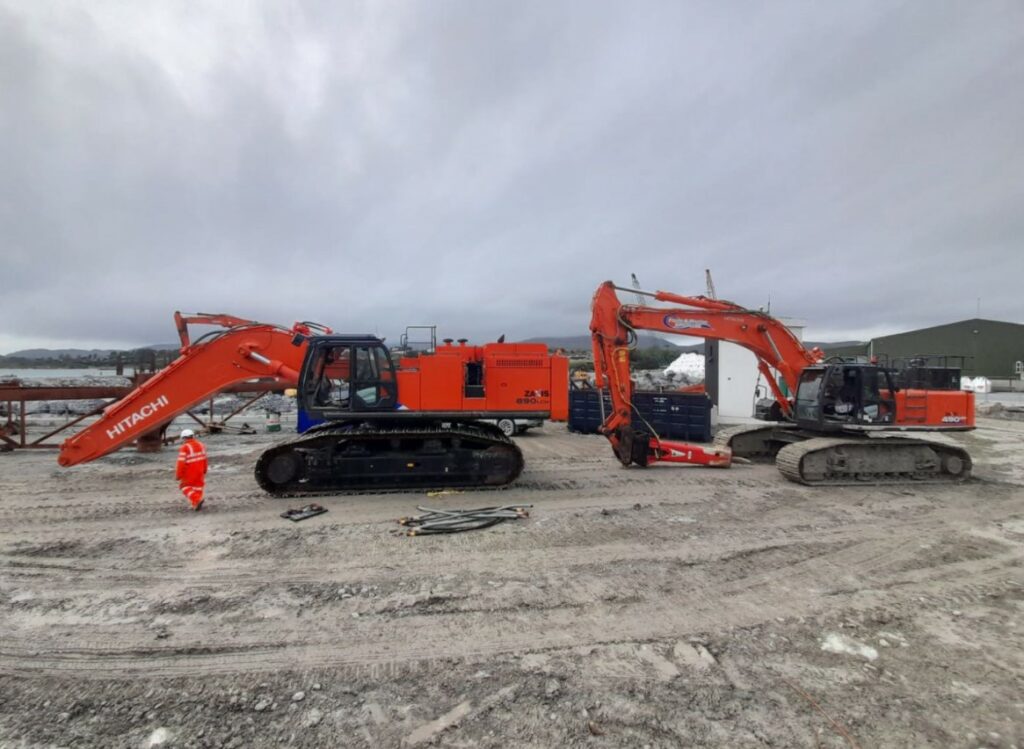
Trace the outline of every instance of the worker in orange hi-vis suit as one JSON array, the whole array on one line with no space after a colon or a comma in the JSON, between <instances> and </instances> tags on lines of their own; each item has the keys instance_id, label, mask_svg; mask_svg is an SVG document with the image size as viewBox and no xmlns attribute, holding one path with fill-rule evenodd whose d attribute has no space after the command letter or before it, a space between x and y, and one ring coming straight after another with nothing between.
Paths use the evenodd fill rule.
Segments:
<instances>
[{"instance_id":1,"label":"worker in orange hi-vis suit","mask_svg":"<svg viewBox=\"0 0 1024 749\"><path fill-rule=\"evenodd\" d=\"M205 475L208 469L208 464L205 447L196 437L192 429L184 429L181 433L181 439L185 440L179 451L176 468L176 475L181 490L185 497L189 500L194 511L199 511L203 508L204 498Z\"/></svg>"}]
</instances>

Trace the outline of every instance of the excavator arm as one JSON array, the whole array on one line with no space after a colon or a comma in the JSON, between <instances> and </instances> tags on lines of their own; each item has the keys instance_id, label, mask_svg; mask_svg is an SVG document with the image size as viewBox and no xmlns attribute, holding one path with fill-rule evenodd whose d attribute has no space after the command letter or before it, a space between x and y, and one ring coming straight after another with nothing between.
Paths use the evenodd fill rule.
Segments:
<instances>
[{"instance_id":1,"label":"excavator arm","mask_svg":"<svg viewBox=\"0 0 1024 749\"><path fill-rule=\"evenodd\" d=\"M605 418L601 430L609 439L621 462L644 465L658 461L699 463L709 465L729 465L728 451L662 440L655 435L635 432L631 426L632 390L629 367L629 352L635 330L645 330L733 342L752 351L784 413L790 415L792 406L781 390L772 371L776 370L791 392L795 392L801 370L821 359L821 351L805 349L797 338L780 322L766 313L745 309L731 302L699 296L689 297L661 291L652 293L618 288L610 280L599 286L593 298L591 327L597 387L608 387L612 408ZM620 304L616 289L648 296L658 301L683 306L666 308Z\"/></svg>"},{"instance_id":2,"label":"excavator arm","mask_svg":"<svg viewBox=\"0 0 1024 749\"><path fill-rule=\"evenodd\" d=\"M258 378L277 377L284 387L297 383L309 336L331 330L311 323L297 323L290 329L224 315L201 314L186 316L176 312L175 320L182 344L181 355L168 366L144 382L125 397L107 407L99 420L72 436L62 444L58 462L66 467L96 459L132 442L141 436L159 429L181 414L231 385ZM188 333L188 323L220 326L224 329L209 333L193 342Z\"/></svg>"}]
</instances>

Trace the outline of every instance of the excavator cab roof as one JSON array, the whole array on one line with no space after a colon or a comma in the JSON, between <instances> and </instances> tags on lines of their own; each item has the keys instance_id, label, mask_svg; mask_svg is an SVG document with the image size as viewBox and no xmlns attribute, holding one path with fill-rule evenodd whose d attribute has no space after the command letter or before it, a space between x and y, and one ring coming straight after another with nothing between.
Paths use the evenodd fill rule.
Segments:
<instances>
[{"instance_id":1,"label":"excavator cab roof","mask_svg":"<svg viewBox=\"0 0 1024 749\"><path fill-rule=\"evenodd\" d=\"M385 340L375 335L366 333L367 334L339 334L321 335L310 338L311 342L325 342L330 343L334 342L343 344L362 343L383 343Z\"/></svg>"}]
</instances>

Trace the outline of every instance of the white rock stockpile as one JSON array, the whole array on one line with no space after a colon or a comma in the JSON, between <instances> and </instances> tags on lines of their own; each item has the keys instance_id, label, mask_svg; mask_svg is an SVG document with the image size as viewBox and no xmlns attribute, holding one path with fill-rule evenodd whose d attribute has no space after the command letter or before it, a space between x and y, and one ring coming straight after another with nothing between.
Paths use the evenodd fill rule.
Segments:
<instances>
[{"instance_id":1,"label":"white rock stockpile","mask_svg":"<svg viewBox=\"0 0 1024 749\"><path fill-rule=\"evenodd\" d=\"M691 353L683 353L665 369L665 376L683 377L689 381L685 384L696 384L704 381L705 375L705 360L703 354Z\"/></svg>"},{"instance_id":2,"label":"white rock stockpile","mask_svg":"<svg viewBox=\"0 0 1024 749\"><path fill-rule=\"evenodd\" d=\"M667 367L663 370L641 370L634 372L633 378L638 390L674 390L690 385L698 384L704 381L704 355L693 353L683 353Z\"/></svg>"}]
</instances>

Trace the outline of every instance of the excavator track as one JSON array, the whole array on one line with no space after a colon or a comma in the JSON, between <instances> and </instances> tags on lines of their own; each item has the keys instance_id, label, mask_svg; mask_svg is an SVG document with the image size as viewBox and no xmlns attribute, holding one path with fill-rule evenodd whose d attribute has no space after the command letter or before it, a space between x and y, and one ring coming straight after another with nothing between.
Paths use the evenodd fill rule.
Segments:
<instances>
[{"instance_id":1,"label":"excavator track","mask_svg":"<svg viewBox=\"0 0 1024 749\"><path fill-rule=\"evenodd\" d=\"M362 496L375 496L406 493L420 491L429 496L437 491L443 492L448 490L435 487L409 487L405 488L397 487L386 488L382 486L376 488L354 489L346 489L343 493L346 498ZM340 490L322 489L306 489L301 487L293 491L279 491L273 492L273 498L280 499L297 498L301 499L330 498L337 498ZM472 486L472 492L499 492L512 489L514 485L506 484L498 486Z\"/></svg>"},{"instance_id":2,"label":"excavator track","mask_svg":"<svg viewBox=\"0 0 1024 749\"><path fill-rule=\"evenodd\" d=\"M734 457L741 457L749 460L771 462L782 447L800 438L796 433L795 425L780 423L767 423L765 424L737 426L719 430L716 434L713 443L715 447L730 449Z\"/></svg>"},{"instance_id":3,"label":"excavator track","mask_svg":"<svg viewBox=\"0 0 1024 749\"><path fill-rule=\"evenodd\" d=\"M914 483L947 483L965 480L971 475L972 461L967 451L961 448L936 442L898 437L866 438L859 439L816 437L785 446L776 455L776 464L781 473L789 480L811 486L833 486Z\"/></svg>"},{"instance_id":4,"label":"excavator track","mask_svg":"<svg viewBox=\"0 0 1024 749\"><path fill-rule=\"evenodd\" d=\"M265 491L278 496L300 496L353 491L393 491L469 487L497 488L513 482L521 473L524 463L522 453L513 441L494 426L480 423L423 421L395 423L376 420L335 423L317 427L297 438L275 446L261 454L255 469L256 480Z\"/></svg>"}]
</instances>

